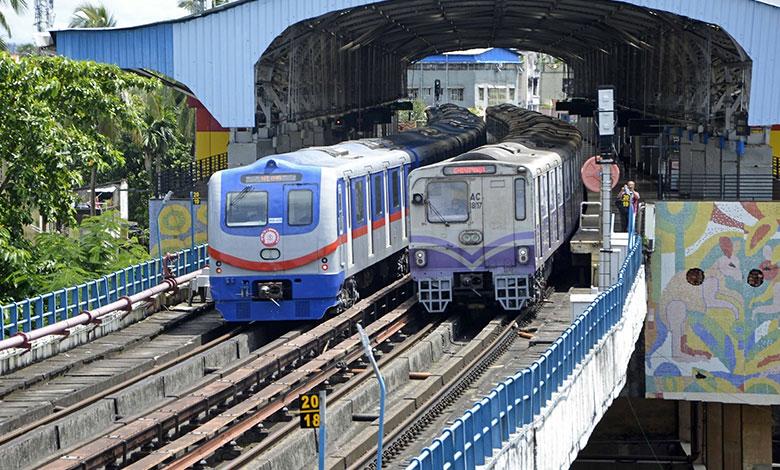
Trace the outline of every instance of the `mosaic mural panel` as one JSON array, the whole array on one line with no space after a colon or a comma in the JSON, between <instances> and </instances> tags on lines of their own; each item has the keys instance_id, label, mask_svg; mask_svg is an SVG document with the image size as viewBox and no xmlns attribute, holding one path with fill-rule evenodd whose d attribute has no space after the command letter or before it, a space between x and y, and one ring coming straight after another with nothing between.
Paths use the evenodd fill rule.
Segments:
<instances>
[{"instance_id":1,"label":"mosaic mural panel","mask_svg":"<svg viewBox=\"0 0 780 470\"><path fill-rule=\"evenodd\" d=\"M760 404L780 404L780 331L777 326L780 315L780 278L777 273L780 262L780 202L662 202L656 203L656 248L651 260L648 309L645 332L646 393L648 397Z\"/></svg>"},{"instance_id":2,"label":"mosaic mural panel","mask_svg":"<svg viewBox=\"0 0 780 470\"><path fill-rule=\"evenodd\" d=\"M207 200L196 200L197 204L193 205L194 212L190 214L190 200L171 200L164 205L160 211L162 200L151 199L149 203L150 225L150 254L155 258L158 253L158 242L157 229L159 224L159 235L162 242L162 253L174 252L190 248L192 244L192 228L194 225L195 241L195 246L207 243Z\"/></svg>"}]
</instances>

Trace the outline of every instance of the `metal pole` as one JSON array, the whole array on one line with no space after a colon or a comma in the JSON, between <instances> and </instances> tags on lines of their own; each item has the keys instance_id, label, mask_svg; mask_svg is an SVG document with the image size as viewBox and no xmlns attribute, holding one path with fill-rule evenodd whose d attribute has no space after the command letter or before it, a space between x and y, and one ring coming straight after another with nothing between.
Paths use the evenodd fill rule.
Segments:
<instances>
[{"instance_id":1,"label":"metal pole","mask_svg":"<svg viewBox=\"0 0 780 470\"><path fill-rule=\"evenodd\" d=\"M611 209L610 205L611 197L611 164L603 164L601 167L601 195L602 217L602 245L599 258L600 263L599 268L599 289L603 291L607 289L611 284L610 280L611 276Z\"/></svg>"},{"instance_id":2,"label":"metal pole","mask_svg":"<svg viewBox=\"0 0 780 470\"><path fill-rule=\"evenodd\" d=\"M319 470L325 470L326 441L326 428L325 424L326 420L326 396L327 394L325 390L319 390L320 406L320 413L319 436Z\"/></svg>"},{"instance_id":3,"label":"metal pole","mask_svg":"<svg viewBox=\"0 0 780 470\"><path fill-rule=\"evenodd\" d=\"M611 86L599 86L597 93L599 144L599 148L601 155L601 194L602 216L602 245L599 258L599 289L604 292L611 284L611 210L610 206L612 182L611 177L611 166L614 162L614 154L613 150L615 127L615 88Z\"/></svg>"},{"instance_id":4,"label":"metal pole","mask_svg":"<svg viewBox=\"0 0 780 470\"><path fill-rule=\"evenodd\" d=\"M158 253L161 264L162 262L162 254L161 241L162 243L160 232L160 222L159 218L163 208L166 203L172 198L173 192L169 191L165 196L157 212L156 219L156 229L158 245Z\"/></svg>"},{"instance_id":5,"label":"metal pole","mask_svg":"<svg viewBox=\"0 0 780 470\"><path fill-rule=\"evenodd\" d=\"M384 381L374 357L372 351L369 338L362 328L360 324L357 324L358 331L367 356L378 379L380 387L380 399L379 422L378 436L377 453L377 461L376 470L382 470L382 453L383 435L385 408L386 389Z\"/></svg>"},{"instance_id":6,"label":"metal pole","mask_svg":"<svg viewBox=\"0 0 780 470\"><path fill-rule=\"evenodd\" d=\"M195 217L194 202L194 195L192 191L190 193L190 204L191 226L191 249L194 253L195 241L195 234L194 221Z\"/></svg>"}]
</instances>

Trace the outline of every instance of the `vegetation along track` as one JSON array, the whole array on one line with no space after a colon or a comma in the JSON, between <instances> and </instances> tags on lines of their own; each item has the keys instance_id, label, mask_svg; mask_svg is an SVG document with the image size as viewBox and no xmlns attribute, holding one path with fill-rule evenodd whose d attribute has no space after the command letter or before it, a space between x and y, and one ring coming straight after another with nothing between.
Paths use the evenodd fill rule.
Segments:
<instances>
[{"instance_id":1,"label":"vegetation along track","mask_svg":"<svg viewBox=\"0 0 780 470\"><path fill-rule=\"evenodd\" d=\"M405 302L405 308L395 309L414 293L408 277L394 283L339 315L294 338L281 338L272 349L265 348L243 360L211 374L212 378L204 386L160 407L138 419L126 423L88 444L73 450L43 467L51 470L114 468L188 468L205 456L230 446L232 440L244 433L262 433L263 423L286 418L288 405L298 398L298 394L328 383L328 379L362 354L360 342L354 334L357 323L368 324L366 331L374 342L382 343L412 321L413 316L408 308L414 301Z\"/></svg>"}]
</instances>

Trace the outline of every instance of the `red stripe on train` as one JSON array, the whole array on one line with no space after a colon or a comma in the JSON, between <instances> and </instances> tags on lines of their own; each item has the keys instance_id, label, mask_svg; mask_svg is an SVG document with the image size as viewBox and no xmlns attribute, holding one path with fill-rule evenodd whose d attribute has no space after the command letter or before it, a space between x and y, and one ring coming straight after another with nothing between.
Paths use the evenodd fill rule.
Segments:
<instances>
[{"instance_id":1,"label":"red stripe on train","mask_svg":"<svg viewBox=\"0 0 780 470\"><path fill-rule=\"evenodd\" d=\"M339 244L339 240L306 255L286 261L276 262L261 262L251 261L229 255L221 252L209 246L209 253L211 258L218 260L243 269L258 271L273 271L293 269L305 265L328 255L336 250Z\"/></svg>"}]
</instances>

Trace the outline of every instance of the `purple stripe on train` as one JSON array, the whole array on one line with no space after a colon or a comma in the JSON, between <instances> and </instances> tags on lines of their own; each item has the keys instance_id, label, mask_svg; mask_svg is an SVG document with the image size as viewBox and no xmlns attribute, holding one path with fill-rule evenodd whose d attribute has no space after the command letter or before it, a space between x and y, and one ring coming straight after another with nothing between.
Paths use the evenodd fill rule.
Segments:
<instances>
[{"instance_id":1,"label":"purple stripe on train","mask_svg":"<svg viewBox=\"0 0 780 470\"><path fill-rule=\"evenodd\" d=\"M520 232L501 237L491 242L483 248L477 245L473 248L475 251L471 253L465 249L446 240L440 238L422 235L412 235L410 239L410 243L422 243L434 245L453 251L471 263L475 262L484 255L484 250L490 250L501 247L503 245L510 242L519 242L527 244L530 247L533 243L534 232Z\"/></svg>"},{"instance_id":2,"label":"purple stripe on train","mask_svg":"<svg viewBox=\"0 0 780 470\"><path fill-rule=\"evenodd\" d=\"M519 274L532 275L535 269L533 262L533 247L529 247L529 257L531 261L524 265L516 263L516 247L510 247L495 254L475 267L468 266L458 259L448 253L437 250L426 250L427 265L422 269L412 266L412 274L413 278L424 277L434 277L458 271L491 271L497 274Z\"/></svg>"}]
</instances>

